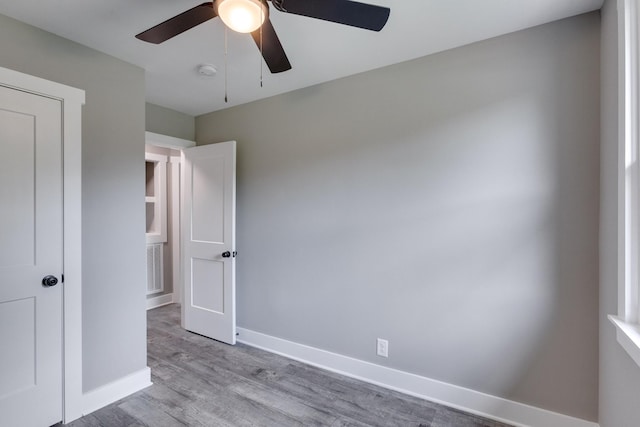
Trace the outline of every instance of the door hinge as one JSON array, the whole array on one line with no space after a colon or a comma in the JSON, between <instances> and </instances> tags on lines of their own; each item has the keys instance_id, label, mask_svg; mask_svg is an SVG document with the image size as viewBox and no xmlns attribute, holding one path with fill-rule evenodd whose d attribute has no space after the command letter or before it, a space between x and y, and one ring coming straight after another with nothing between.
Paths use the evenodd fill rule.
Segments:
<instances>
[{"instance_id":1,"label":"door hinge","mask_svg":"<svg viewBox=\"0 0 640 427\"><path fill-rule=\"evenodd\" d=\"M64 274L61 274L61 283L64 283Z\"/></svg>"}]
</instances>

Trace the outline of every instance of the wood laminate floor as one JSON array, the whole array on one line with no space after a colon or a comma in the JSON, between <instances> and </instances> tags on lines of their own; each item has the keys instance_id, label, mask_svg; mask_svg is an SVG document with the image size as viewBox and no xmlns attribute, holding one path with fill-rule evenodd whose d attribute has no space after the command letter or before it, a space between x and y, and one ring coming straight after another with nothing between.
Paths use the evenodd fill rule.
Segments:
<instances>
[{"instance_id":1,"label":"wood laminate floor","mask_svg":"<svg viewBox=\"0 0 640 427\"><path fill-rule=\"evenodd\" d=\"M174 304L148 311L148 364L152 372L152 386L69 424L73 427L132 427L136 426L161 427L186 426L326 426L335 427L350 426L479 427L509 427L504 424L454 410L426 401L339 375L241 344L231 346L182 330L179 325L179 306Z\"/></svg>"}]
</instances>

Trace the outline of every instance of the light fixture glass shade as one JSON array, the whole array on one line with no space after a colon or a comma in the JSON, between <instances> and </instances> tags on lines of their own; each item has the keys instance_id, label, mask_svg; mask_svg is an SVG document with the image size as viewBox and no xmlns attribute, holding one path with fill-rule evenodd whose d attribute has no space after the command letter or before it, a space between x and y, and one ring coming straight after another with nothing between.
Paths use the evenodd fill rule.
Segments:
<instances>
[{"instance_id":1,"label":"light fixture glass shade","mask_svg":"<svg viewBox=\"0 0 640 427\"><path fill-rule=\"evenodd\" d=\"M259 0L216 0L215 3L217 14L228 27L236 32L245 33L249 33L258 29L263 23L267 14L267 10L265 4Z\"/></svg>"}]
</instances>

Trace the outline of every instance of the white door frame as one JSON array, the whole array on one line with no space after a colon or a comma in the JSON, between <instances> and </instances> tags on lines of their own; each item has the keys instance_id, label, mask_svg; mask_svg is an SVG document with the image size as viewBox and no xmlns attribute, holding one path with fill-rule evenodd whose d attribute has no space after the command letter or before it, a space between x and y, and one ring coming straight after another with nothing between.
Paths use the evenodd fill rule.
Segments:
<instances>
[{"instance_id":1,"label":"white door frame","mask_svg":"<svg viewBox=\"0 0 640 427\"><path fill-rule=\"evenodd\" d=\"M51 98L61 101L63 126L63 270L64 278L63 305L63 422L67 423L81 416L83 391L82 386L82 289L81 178L81 120L82 106L85 102L85 92L81 90L4 68L0 67L0 86Z\"/></svg>"}]
</instances>

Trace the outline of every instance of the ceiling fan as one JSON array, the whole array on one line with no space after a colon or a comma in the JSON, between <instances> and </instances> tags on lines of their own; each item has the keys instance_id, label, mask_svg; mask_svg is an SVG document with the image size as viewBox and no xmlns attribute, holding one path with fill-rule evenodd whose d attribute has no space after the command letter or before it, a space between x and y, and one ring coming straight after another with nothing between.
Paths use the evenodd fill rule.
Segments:
<instances>
[{"instance_id":1,"label":"ceiling fan","mask_svg":"<svg viewBox=\"0 0 640 427\"><path fill-rule=\"evenodd\" d=\"M235 31L251 34L271 72L278 73L291 69L290 63L269 18L269 7L266 0L215 0L203 3L136 35L137 39L156 44L162 43L206 21L219 16L228 27ZM387 22L390 12L389 8L346 0L269 0L275 9L281 12L295 14L379 32Z\"/></svg>"}]
</instances>

